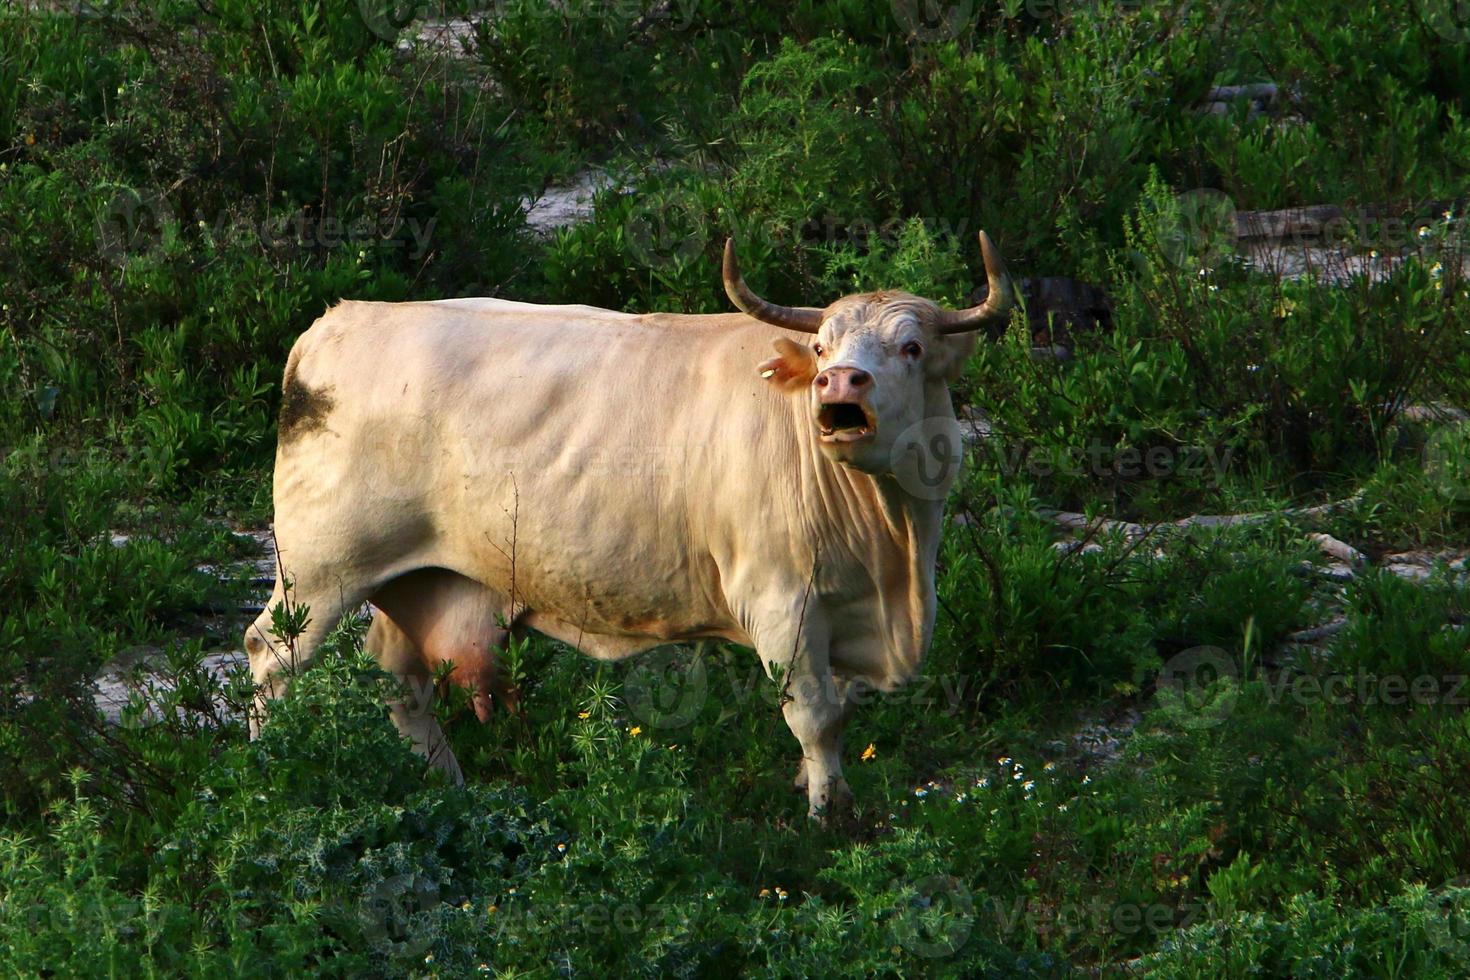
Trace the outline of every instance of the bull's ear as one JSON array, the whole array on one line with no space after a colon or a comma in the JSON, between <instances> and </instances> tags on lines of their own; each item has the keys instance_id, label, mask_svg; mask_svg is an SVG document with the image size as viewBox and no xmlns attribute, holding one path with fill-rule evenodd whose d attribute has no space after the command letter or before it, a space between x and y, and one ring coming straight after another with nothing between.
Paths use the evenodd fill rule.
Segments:
<instances>
[{"instance_id":1,"label":"bull's ear","mask_svg":"<svg viewBox=\"0 0 1470 980\"><path fill-rule=\"evenodd\" d=\"M778 355L761 363L758 368L763 378L785 392L808 385L816 375L816 356L811 349L796 343L787 338L778 338L773 343Z\"/></svg>"},{"instance_id":2,"label":"bull's ear","mask_svg":"<svg viewBox=\"0 0 1470 980\"><path fill-rule=\"evenodd\" d=\"M952 384L959 380L968 361L975 352L979 336L975 331L940 338L938 345L943 351L938 368L946 383Z\"/></svg>"}]
</instances>

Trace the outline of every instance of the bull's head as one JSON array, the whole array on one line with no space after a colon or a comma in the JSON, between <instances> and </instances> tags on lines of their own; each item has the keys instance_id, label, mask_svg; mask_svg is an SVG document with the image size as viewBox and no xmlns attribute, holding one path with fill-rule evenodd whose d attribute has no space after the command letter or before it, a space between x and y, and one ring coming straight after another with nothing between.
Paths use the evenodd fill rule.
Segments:
<instances>
[{"instance_id":1,"label":"bull's head","mask_svg":"<svg viewBox=\"0 0 1470 980\"><path fill-rule=\"evenodd\" d=\"M766 323L813 335L810 347L782 337L774 342L778 355L758 366L764 378L788 391L807 389L818 442L829 457L871 474L893 468L896 439L927 418L950 414L947 384L957 378L976 341L977 331L1004 325L1013 302L1013 289L1003 261L985 233L979 235L990 289L984 303L965 310L946 310L927 299L902 292L886 291L846 296L823 309L786 307L768 302L750 291L738 270L732 239L725 247L723 273L727 295L741 311Z\"/></svg>"}]
</instances>

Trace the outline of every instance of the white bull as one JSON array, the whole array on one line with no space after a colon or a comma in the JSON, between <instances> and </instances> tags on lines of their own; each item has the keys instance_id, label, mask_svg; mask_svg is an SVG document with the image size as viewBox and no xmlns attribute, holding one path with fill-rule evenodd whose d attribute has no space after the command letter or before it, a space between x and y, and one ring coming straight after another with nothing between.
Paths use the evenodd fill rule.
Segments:
<instances>
[{"instance_id":1,"label":"white bull","mask_svg":"<svg viewBox=\"0 0 1470 980\"><path fill-rule=\"evenodd\" d=\"M331 309L297 340L286 364L274 484L275 529L283 573L271 599L309 606L306 631L289 644L272 634L269 610L246 631L246 646L260 695L255 718L285 689L285 666L304 667L343 613L369 600L378 608L367 644L388 672L423 683L439 663L453 664L451 679L470 688L482 718L493 697L514 698L495 665L507 629L535 629L601 659L616 660L671 641L715 638L755 648L768 674L782 678L784 718L803 749L796 785L806 788L811 815L850 800L840 761L840 736L851 697L863 684L888 691L915 675L930 641L936 608L934 573L945 496L957 473L960 441L947 387L973 349L977 330L1004 322L1014 294L1001 259L981 234L990 292L984 305L956 312L900 291L847 296L822 310L775 306L748 290L726 245L726 291L743 312L723 315L624 314L583 306L543 306L487 299L387 304L348 302ZM418 749L458 780L459 769L430 713L398 704L392 718Z\"/></svg>"}]
</instances>

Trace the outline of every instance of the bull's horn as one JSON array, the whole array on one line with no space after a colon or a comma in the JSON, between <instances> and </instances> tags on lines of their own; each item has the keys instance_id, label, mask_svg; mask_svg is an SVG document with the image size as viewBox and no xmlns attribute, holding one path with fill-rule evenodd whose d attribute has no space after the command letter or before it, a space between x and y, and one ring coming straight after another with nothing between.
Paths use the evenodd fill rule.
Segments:
<instances>
[{"instance_id":1,"label":"bull's horn","mask_svg":"<svg viewBox=\"0 0 1470 980\"><path fill-rule=\"evenodd\" d=\"M1003 260L986 233L981 230L979 239L988 281L989 293L984 303L964 310L941 311L937 325L940 334L954 334L976 330L989 323L1006 320L1014 303L1013 287Z\"/></svg>"},{"instance_id":2,"label":"bull's horn","mask_svg":"<svg viewBox=\"0 0 1470 980\"><path fill-rule=\"evenodd\" d=\"M765 323L807 333L818 333L822 320L822 314L820 310L781 306L771 303L758 296L745 284L736 260L733 238L727 240L723 260L723 277L726 293L734 305L743 312Z\"/></svg>"}]
</instances>

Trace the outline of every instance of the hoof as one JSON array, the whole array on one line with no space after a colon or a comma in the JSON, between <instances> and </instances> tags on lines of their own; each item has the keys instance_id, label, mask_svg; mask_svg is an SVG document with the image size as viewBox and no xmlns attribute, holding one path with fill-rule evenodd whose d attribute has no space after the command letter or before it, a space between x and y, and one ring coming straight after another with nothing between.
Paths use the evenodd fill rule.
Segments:
<instances>
[{"instance_id":1,"label":"hoof","mask_svg":"<svg viewBox=\"0 0 1470 980\"><path fill-rule=\"evenodd\" d=\"M845 780L838 780L831 788L825 800L810 800L808 817L826 826L840 825L850 820L854 812L854 798L850 788Z\"/></svg>"}]
</instances>

